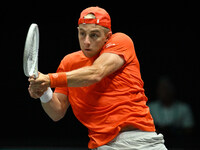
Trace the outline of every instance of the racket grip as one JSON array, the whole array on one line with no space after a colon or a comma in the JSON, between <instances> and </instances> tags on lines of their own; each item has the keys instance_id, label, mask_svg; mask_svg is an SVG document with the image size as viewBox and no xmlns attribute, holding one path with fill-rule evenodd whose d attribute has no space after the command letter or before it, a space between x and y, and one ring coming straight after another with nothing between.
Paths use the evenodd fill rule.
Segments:
<instances>
[{"instance_id":1,"label":"racket grip","mask_svg":"<svg viewBox=\"0 0 200 150\"><path fill-rule=\"evenodd\" d=\"M47 90L48 91L43 92L45 93L40 97L40 99L42 103L46 103L50 101L51 100L53 96L53 92L49 86Z\"/></svg>"}]
</instances>

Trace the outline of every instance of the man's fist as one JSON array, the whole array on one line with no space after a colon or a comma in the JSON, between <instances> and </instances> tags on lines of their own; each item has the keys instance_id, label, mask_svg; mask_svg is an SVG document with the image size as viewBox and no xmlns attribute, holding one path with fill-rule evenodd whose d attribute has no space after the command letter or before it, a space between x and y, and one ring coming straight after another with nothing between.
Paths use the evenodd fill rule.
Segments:
<instances>
[{"instance_id":1,"label":"man's fist","mask_svg":"<svg viewBox=\"0 0 200 150\"><path fill-rule=\"evenodd\" d=\"M40 98L50 85L50 80L48 75L45 75L41 73L39 73L39 77L36 79L35 80L32 76L30 77L29 77L28 81L30 82L28 90L31 97L36 99L39 98Z\"/></svg>"}]
</instances>

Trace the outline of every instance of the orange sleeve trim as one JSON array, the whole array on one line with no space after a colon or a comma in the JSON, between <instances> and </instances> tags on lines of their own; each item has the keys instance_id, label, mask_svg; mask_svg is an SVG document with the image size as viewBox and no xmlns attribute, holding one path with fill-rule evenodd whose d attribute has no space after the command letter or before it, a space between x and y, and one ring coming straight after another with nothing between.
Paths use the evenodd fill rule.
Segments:
<instances>
[{"instance_id":1,"label":"orange sleeve trim","mask_svg":"<svg viewBox=\"0 0 200 150\"><path fill-rule=\"evenodd\" d=\"M51 88L60 87L67 87L67 77L66 72L61 72L57 73L50 73L48 74L50 79L50 86Z\"/></svg>"}]
</instances>

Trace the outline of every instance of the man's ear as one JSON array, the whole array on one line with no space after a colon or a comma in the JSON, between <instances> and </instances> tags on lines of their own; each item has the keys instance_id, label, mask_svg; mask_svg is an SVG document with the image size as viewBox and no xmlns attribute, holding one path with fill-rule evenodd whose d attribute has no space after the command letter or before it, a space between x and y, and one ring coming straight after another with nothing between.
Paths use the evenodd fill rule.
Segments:
<instances>
[{"instance_id":1,"label":"man's ear","mask_svg":"<svg viewBox=\"0 0 200 150\"><path fill-rule=\"evenodd\" d=\"M112 34L112 31L109 31L106 36L106 42L109 40Z\"/></svg>"}]
</instances>

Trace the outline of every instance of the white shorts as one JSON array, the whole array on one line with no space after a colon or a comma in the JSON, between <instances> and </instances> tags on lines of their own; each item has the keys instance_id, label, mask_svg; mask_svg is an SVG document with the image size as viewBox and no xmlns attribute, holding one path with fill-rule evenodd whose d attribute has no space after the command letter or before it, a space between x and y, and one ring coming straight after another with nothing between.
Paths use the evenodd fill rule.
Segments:
<instances>
[{"instance_id":1,"label":"white shorts","mask_svg":"<svg viewBox=\"0 0 200 150\"><path fill-rule=\"evenodd\" d=\"M139 130L135 130L131 131L127 131L119 133L119 134L117 137L107 144L92 150L167 150L166 146L165 148L163 136L162 134L158 134L155 132L147 132Z\"/></svg>"}]
</instances>

